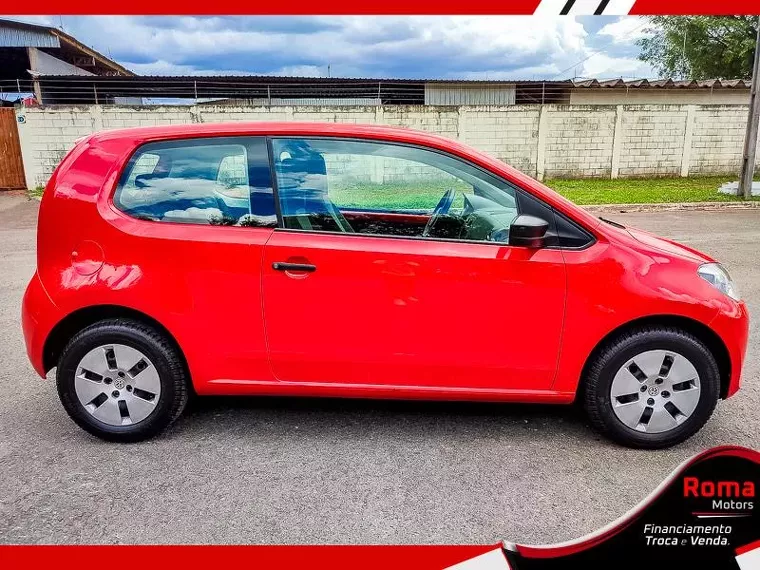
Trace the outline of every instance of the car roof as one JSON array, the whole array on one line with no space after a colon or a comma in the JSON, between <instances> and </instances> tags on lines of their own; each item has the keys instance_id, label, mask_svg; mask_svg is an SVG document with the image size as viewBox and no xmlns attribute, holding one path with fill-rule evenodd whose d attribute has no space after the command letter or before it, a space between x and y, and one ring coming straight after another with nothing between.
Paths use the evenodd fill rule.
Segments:
<instances>
[{"instance_id":1,"label":"car roof","mask_svg":"<svg viewBox=\"0 0 760 570\"><path fill-rule=\"evenodd\" d=\"M97 145L100 141L121 140L135 146L154 141L188 138L231 136L333 136L351 138L362 138L426 146L455 154L472 161L488 170L505 175L511 180L536 192L538 196L548 200L562 211L574 213L593 227L599 223L597 219L510 165L458 141L435 134L402 127L347 123L278 121L272 122L197 123L178 125L166 125L139 127L102 131L79 140L87 140Z\"/></svg>"},{"instance_id":2,"label":"car roof","mask_svg":"<svg viewBox=\"0 0 760 570\"><path fill-rule=\"evenodd\" d=\"M101 131L92 137L101 140L119 138L144 140L149 139L166 139L207 136L280 135L302 135L313 136L328 135L348 137L375 138L394 140L407 140L411 142L432 142L458 145L456 141L431 133L400 127L363 124L323 122L241 122L219 123L198 123L178 125L165 125L129 128Z\"/></svg>"},{"instance_id":3,"label":"car roof","mask_svg":"<svg viewBox=\"0 0 760 570\"><path fill-rule=\"evenodd\" d=\"M296 136L313 137L330 136L350 138L362 138L430 147L460 155L475 161L483 166L507 170L513 175L520 175L516 169L494 158L456 140L432 133L402 127L347 123L278 121L271 122L194 123L190 124L137 127L103 131L84 137L77 142L87 140L96 144L103 141L119 140L135 145L156 141L206 137L243 136Z\"/></svg>"}]
</instances>

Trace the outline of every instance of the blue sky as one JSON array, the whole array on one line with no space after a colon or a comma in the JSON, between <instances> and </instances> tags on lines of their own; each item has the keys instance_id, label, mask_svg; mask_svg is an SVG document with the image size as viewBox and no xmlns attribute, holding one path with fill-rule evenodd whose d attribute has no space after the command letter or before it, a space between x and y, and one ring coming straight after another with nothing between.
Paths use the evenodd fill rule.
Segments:
<instances>
[{"instance_id":1,"label":"blue sky","mask_svg":"<svg viewBox=\"0 0 760 570\"><path fill-rule=\"evenodd\" d=\"M452 78L469 79L544 79L578 77L613 78L655 77L652 68L637 59L639 50L634 42L644 34L648 24L638 17L527 17L511 16L465 17L443 16L389 17L371 16L320 17L302 16L199 17L83 16L19 16L12 19L58 27L138 74L155 75L273 74L278 75L327 76L344 77Z\"/></svg>"}]
</instances>

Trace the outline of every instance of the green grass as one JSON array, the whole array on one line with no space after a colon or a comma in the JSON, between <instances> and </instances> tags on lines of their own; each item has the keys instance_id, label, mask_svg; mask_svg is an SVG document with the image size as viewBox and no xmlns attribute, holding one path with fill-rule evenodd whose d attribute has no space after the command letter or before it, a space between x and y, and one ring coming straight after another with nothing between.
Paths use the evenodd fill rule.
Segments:
<instances>
[{"instance_id":1,"label":"green grass","mask_svg":"<svg viewBox=\"0 0 760 570\"><path fill-rule=\"evenodd\" d=\"M329 190L330 200L340 208L377 208L399 210L432 210L438 203L446 191L451 188L459 191L455 200L455 207L462 204L461 192L472 193L472 187L460 181L445 181L435 182L375 183L358 182L339 184L331 184Z\"/></svg>"},{"instance_id":2,"label":"green grass","mask_svg":"<svg viewBox=\"0 0 760 570\"><path fill-rule=\"evenodd\" d=\"M575 203L580 205L613 204L668 203L681 202L721 202L742 200L737 196L718 193L718 188L724 183L738 180L737 176L713 177L665 178L635 179L554 179L545 181L545 184ZM760 197L753 197L757 201Z\"/></svg>"},{"instance_id":3,"label":"green grass","mask_svg":"<svg viewBox=\"0 0 760 570\"><path fill-rule=\"evenodd\" d=\"M27 189L27 193L30 198L41 198L43 194L44 190L44 186L39 186L33 189Z\"/></svg>"},{"instance_id":4,"label":"green grass","mask_svg":"<svg viewBox=\"0 0 760 570\"><path fill-rule=\"evenodd\" d=\"M680 202L723 202L743 200L737 196L718 193L718 188L724 183L738 180L736 176L716 177L662 178L636 179L553 179L545 181L546 185L577 204L583 205L671 203ZM341 185L333 184L330 188L330 196L334 203L342 208L376 208L406 210L432 210L449 187L471 193L471 186L453 185L451 181L415 182L375 184L358 182ZM461 202L461 193L456 200ZM760 196L751 198L758 201Z\"/></svg>"}]
</instances>

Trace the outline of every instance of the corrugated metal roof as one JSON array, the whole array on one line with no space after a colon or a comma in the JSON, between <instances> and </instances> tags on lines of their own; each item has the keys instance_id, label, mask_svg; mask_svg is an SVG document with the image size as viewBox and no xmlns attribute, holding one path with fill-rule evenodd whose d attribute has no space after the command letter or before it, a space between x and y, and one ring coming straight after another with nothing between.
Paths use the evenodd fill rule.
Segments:
<instances>
[{"instance_id":1,"label":"corrugated metal roof","mask_svg":"<svg viewBox=\"0 0 760 570\"><path fill-rule=\"evenodd\" d=\"M492 85L496 84L507 85L555 85L572 87L572 80L499 80L477 79L438 79L414 78L362 77L327 77L264 75L259 74L239 75L139 75L142 80L151 81L192 81L205 82L222 81L226 83L238 81L247 83L256 82L269 84L278 83L359 83L395 83L414 84L437 83L453 84Z\"/></svg>"},{"instance_id":2,"label":"corrugated metal roof","mask_svg":"<svg viewBox=\"0 0 760 570\"><path fill-rule=\"evenodd\" d=\"M59 38L46 30L31 29L27 26L22 25L20 26L15 22L4 20L0 20L0 47L25 47L48 48L60 48L60 43Z\"/></svg>"},{"instance_id":3,"label":"corrugated metal roof","mask_svg":"<svg viewBox=\"0 0 760 570\"><path fill-rule=\"evenodd\" d=\"M749 89L751 85L749 81L739 79L729 80L722 79L699 80L675 80L669 79L651 80L643 79L626 81L621 79L603 80L590 79L588 80L574 80L572 85L576 88L607 88L646 89L650 88L667 89L720 89L727 88L731 89L740 88L744 88Z\"/></svg>"},{"instance_id":4,"label":"corrugated metal roof","mask_svg":"<svg viewBox=\"0 0 760 570\"><path fill-rule=\"evenodd\" d=\"M47 45L31 45L27 43L15 45L4 45L0 43L0 47L36 47L61 48L61 40L66 45L95 58L103 65L125 76L134 76L132 72L79 41L63 31L52 27L33 24L0 18L0 30L15 31L15 36L18 40L27 39L34 41L42 41L43 36L49 36L54 43Z\"/></svg>"},{"instance_id":5,"label":"corrugated metal roof","mask_svg":"<svg viewBox=\"0 0 760 570\"><path fill-rule=\"evenodd\" d=\"M619 79L601 80L594 79L580 80L513 80L431 79L376 78L364 77L319 77L297 76L274 76L252 74L250 75L147 75L133 76L132 81L137 80L148 83L175 82L195 82L206 85L221 83L228 85L237 83L248 85L253 83L268 84L330 84L334 85L343 84L404 84L421 86L425 84L445 84L450 85L463 84L477 86L501 85L563 87L586 88L655 88L678 89L719 88L750 88L750 82L741 79L681 80L666 79L650 80L646 79L628 80ZM75 76L56 76L57 80L75 79ZM127 78L112 78L116 82Z\"/></svg>"}]
</instances>

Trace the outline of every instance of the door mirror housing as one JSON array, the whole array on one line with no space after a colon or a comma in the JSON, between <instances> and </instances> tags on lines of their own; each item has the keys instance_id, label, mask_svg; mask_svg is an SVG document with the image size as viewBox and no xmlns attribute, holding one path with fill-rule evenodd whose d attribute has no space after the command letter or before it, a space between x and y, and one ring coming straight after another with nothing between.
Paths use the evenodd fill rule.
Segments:
<instances>
[{"instance_id":1,"label":"door mirror housing","mask_svg":"<svg viewBox=\"0 0 760 570\"><path fill-rule=\"evenodd\" d=\"M536 248L541 248L545 246L545 239L549 226L548 222L540 218L533 216L524 214L519 216L511 223L509 234L509 245Z\"/></svg>"}]
</instances>

